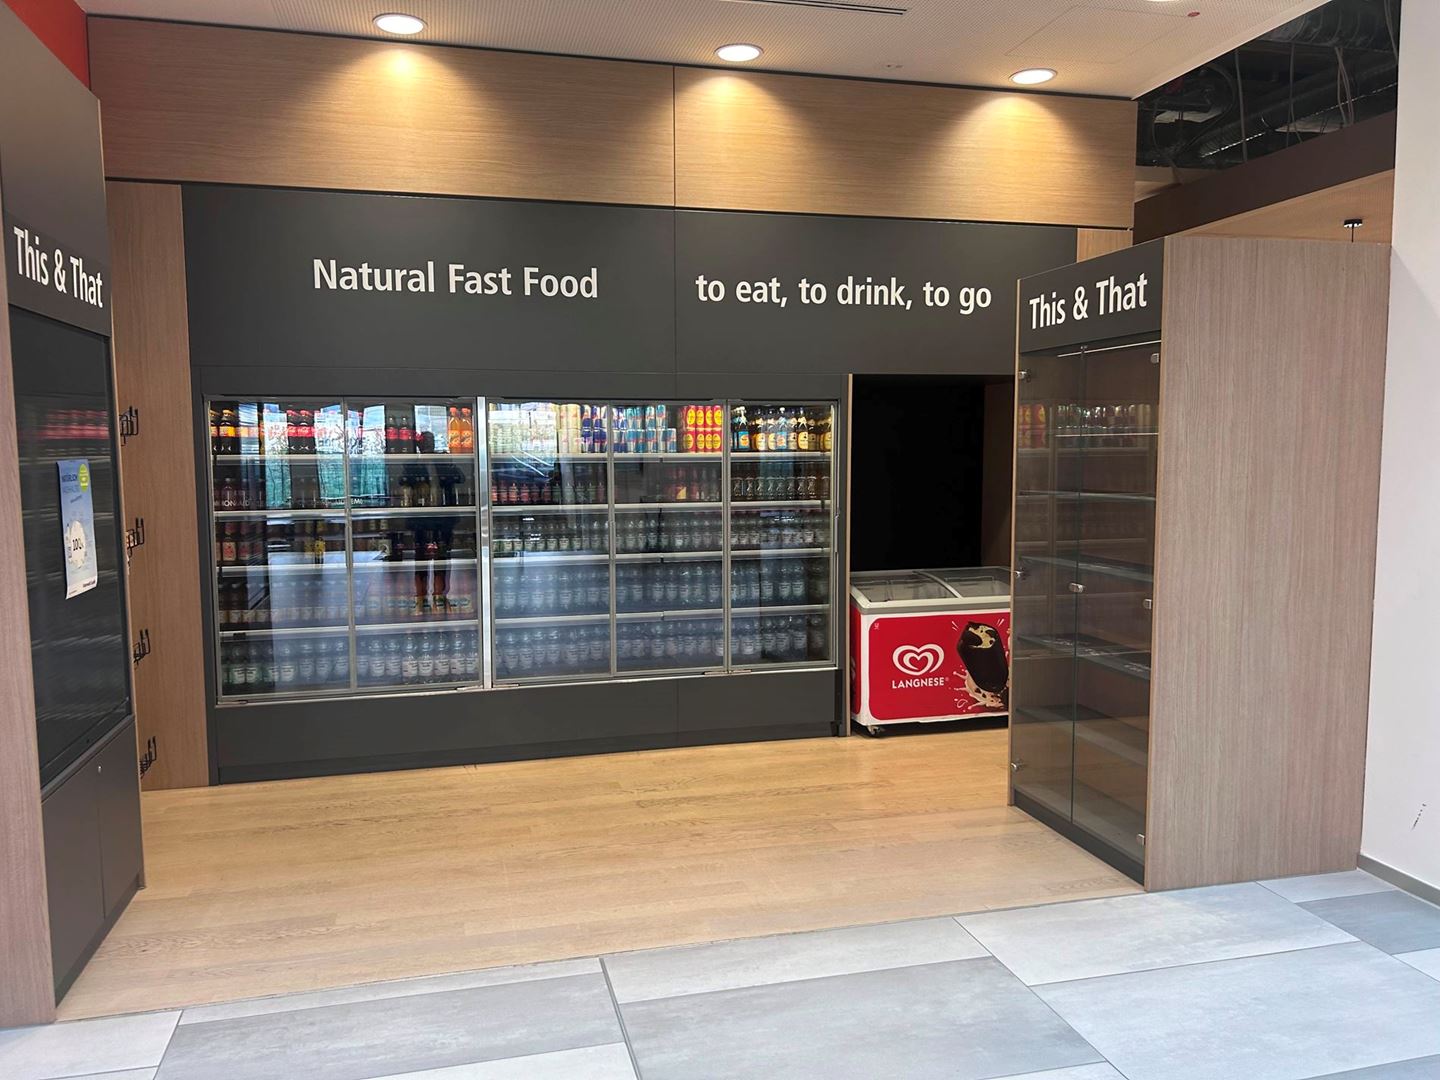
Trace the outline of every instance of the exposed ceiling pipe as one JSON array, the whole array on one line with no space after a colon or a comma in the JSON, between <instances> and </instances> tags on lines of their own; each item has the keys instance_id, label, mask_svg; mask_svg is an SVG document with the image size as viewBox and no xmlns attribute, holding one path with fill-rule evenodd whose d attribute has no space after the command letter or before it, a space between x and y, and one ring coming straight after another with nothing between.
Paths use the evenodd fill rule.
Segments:
<instances>
[{"instance_id":1,"label":"exposed ceiling pipe","mask_svg":"<svg viewBox=\"0 0 1440 1080\"><path fill-rule=\"evenodd\" d=\"M1288 22L1261 36L1257 40L1275 43L1376 50L1391 53L1391 44L1384 6L1390 0L1373 0L1367 5L1328 4Z\"/></svg>"}]
</instances>

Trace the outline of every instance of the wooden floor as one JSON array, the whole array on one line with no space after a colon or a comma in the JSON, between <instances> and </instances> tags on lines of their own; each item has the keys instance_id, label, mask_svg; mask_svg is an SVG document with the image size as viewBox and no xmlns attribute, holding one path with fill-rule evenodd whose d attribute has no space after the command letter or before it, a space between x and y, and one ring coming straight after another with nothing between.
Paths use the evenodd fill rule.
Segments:
<instances>
[{"instance_id":1,"label":"wooden floor","mask_svg":"<svg viewBox=\"0 0 1440 1080\"><path fill-rule=\"evenodd\" d=\"M848 925L1138 891L1132 881L1005 804L1006 732L987 731L724 746L146 793L144 807L148 882L61 1005L62 1019L137 1011L638 948Z\"/></svg>"}]
</instances>

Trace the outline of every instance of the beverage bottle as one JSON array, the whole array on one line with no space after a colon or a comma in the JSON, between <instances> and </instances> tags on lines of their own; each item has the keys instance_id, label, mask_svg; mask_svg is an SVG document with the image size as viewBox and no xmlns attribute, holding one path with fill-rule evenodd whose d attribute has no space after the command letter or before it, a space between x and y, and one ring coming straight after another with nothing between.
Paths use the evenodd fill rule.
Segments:
<instances>
[{"instance_id":1,"label":"beverage bottle","mask_svg":"<svg viewBox=\"0 0 1440 1080\"><path fill-rule=\"evenodd\" d=\"M567 672L573 672L578 671L581 665L581 642L579 636L586 629L582 627L572 627L567 629L562 645L562 652L561 663Z\"/></svg>"},{"instance_id":2,"label":"beverage bottle","mask_svg":"<svg viewBox=\"0 0 1440 1080\"><path fill-rule=\"evenodd\" d=\"M455 454L463 452L463 438L461 434L461 421L459 408L451 405L448 409L446 431L448 453Z\"/></svg>"},{"instance_id":3,"label":"beverage bottle","mask_svg":"<svg viewBox=\"0 0 1440 1080\"><path fill-rule=\"evenodd\" d=\"M722 591L721 565L717 563L708 564L706 573L704 605L709 608L719 608L723 602Z\"/></svg>"},{"instance_id":4,"label":"beverage bottle","mask_svg":"<svg viewBox=\"0 0 1440 1080\"><path fill-rule=\"evenodd\" d=\"M329 685L333 680L333 655L328 642L321 642L315 646L315 653L313 662L315 685Z\"/></svg>"},{"instance_id":5,"label":"beverage bottle","mask_svg":"<svg viewBox=\"0 0 1440 1080\"><path fill-rule=\"evenodd\" d=\"M451 677L452 660L449 645L449 634L432 634L435 641L435 680L439 683L447 683Z\"/></svg>"},{"instance_id":6,"label":"beverage bottle","mask_svg":"<svg viewBox=\"0 0 1440 1080\"><path fill-rule=\"evenodd\" d=\"M417 656L417 682L430 682L435 676L435 664L434 645L432 641L432 635L426 635L419 644Z\"/></svg>"},{"instance_id":7,"label":"beverage bottle","mask_svg":"<svg viewBox=\"0 0 1440 1080\"><path fill-rule=\"evenodd\" d=\"M790 452L798 452L799 444L799 421L797 412L792 409L789 414L785 431L786 439L785 449Z\"/></svg>"},{"instance_id":8,"label":"beverage bottle","mask_svg":"<svg viewBox=\"0 0 1440 1080\"><path fill-rule=\"evenodd\" d=\"M401 678L406 683L413 683L418 678L418 651L416 643L413 637L407 637L404 644L401 660Z\"/></svg>"},{"instance_id":9,"label":"beverage bottle","mask_svg":"<svg viewBox=\"0 0 1440 1080\"><path fill-rule=\"evenodd\" d=\"M293 643L287 640L282 640L276 644L278 687L281 692L290 692L295 689L297 682L297 666Z\"/></svg>"},{"instance_id":10,"label":"beverage bottle","mask_svg":"<svg viewBox=\"0 0 1440 1080\"><path fill-rule=\"evenodd\" d=\"M466 679L472 679L478 675L478 643L464 635L457 635L457 641L463 641L464 671Z\"/></svg>"},{"instance_id":11,"label":"beverage bottle","mask_svg":"<svg viewBox=\"0 0 1440 1080\"><path fill-rule=\"evenodd\" d=\"M558 627L551 627L543 632L544 663L548 670L554 671L559 668L562 654L561 633Z\"/></svg>"},{"instance_id":12,"label":"beverage bottle","mask_svg":"<svg viewBox=\"0 0 1440 1080\"><path fill-rule=\"evenodd\" d=\"M645 568L646 578L645 590L646 592L645 601L650 610L662 610L665 602L665 584L663 578L663 572L665 568L661 565L650 565Z\"/></svg>"},{"instance_id":13,"label":"beverage bottle","mask_svg":"<svg viewBox=\"0 0 1440 1080\"><path fill-rule=\"evenodd\" d=\"M400 639L392 635L386 639L384 646L384 674L386 679L393 683L401 679L403 666L403 659Z\"/></svg>"},{"instance_id":14,"label":"beverage bottle","mask_svg":"<svg viewBox=\"0 0 1440 1080\"><path fill-rule=\"evenodd\" d=\"M676 602L678 608L689 608L695 606L694 573L691 564L685 563L679 568L676 595Z\"/></svg>"}]
</instances>

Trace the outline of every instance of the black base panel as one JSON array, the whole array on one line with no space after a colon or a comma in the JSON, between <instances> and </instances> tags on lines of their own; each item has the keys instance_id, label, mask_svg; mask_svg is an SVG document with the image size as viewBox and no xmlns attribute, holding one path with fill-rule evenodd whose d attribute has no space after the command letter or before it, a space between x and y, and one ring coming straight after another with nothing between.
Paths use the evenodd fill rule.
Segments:
<instances>
[{"instance_id":1,"label":"black base panel","mask_svg":"<svg viewBox=\"0 0 1440 1080\"><path fill-rule=\"evenodd\" d=\"M1101 859L1144 887L1144 864L1102 841L1087 831L1019 792L1011 791L1015 806L1090 853Z\"/></svg>"},{"instance_id":2,"label":"black base panel","mask_svg":"<svg viewBox=\"0 0 1440 1080\"><path fill-rule=\"evenodd\" d=\"M218 783L229 783L605 753L719 743L830 736L837 733L839 673L828 670L510 688L459 693L260 704L213 710Z\"/></svg>"},{"instance_id":3,"label":"black base panel","mask_svg":"<svg viewBox=\"0 0 1440 1080\"><path fill-rule=\"evenodd\" d=\"M121 899L106 916L105 920L70 968L63 972L54 972L57 1005L61 1001L120 917L141 887L140 875L134 881L122 895Z\"/></svg>"}]
</instances>

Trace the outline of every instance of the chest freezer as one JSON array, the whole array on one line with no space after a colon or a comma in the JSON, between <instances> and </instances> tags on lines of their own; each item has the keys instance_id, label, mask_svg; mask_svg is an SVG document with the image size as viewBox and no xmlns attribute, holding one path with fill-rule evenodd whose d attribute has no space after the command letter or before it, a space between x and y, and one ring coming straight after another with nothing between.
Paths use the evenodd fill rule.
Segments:
<instances>
[{"instance_id":1,"label":"chest freezer","mask_svg":"<svg viewBox=\"0 0 1440 1080\"><path fill-rule=\"evenodd\" d=\"M998 566L961 569L874 571L850 575L851 659L851 719L872 732L888 724L938 722L1007 715L1009 710L1011 605L1009 570Z\"/></svg>"}]
</instances>

